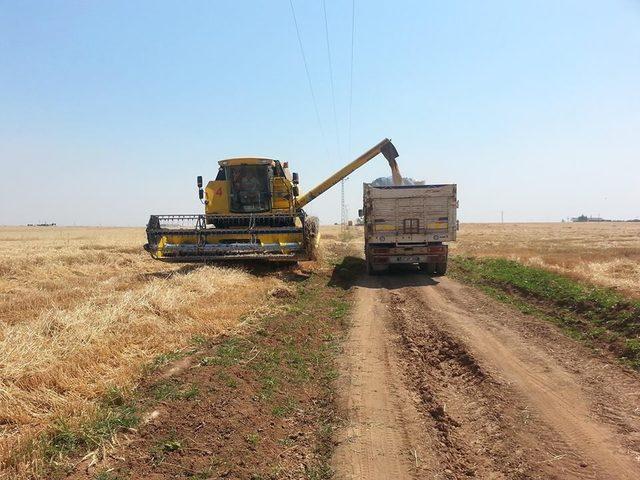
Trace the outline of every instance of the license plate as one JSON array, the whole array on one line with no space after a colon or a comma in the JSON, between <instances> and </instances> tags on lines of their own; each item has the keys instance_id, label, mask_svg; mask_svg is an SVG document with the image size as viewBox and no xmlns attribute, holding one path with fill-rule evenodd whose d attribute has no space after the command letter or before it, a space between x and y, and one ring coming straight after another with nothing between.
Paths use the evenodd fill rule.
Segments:
<instances>
[{"instance_id":1,"label":"license plate","mask_svg":"<svg viewBox=\"0 0 640 480\"><path fill-rule=\"evenodd\" d=\"M398 263L419 263L420 261L420 257L418 256L399 256L395 258Z\"/></svg>"}]
</instances>

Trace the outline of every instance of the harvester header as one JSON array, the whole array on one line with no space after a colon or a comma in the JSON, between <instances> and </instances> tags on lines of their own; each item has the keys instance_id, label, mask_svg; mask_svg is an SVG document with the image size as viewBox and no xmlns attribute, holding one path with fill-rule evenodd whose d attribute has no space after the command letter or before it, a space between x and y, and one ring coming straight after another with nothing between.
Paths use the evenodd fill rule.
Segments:
<instances>
[{"instance_id":1,"label":"harvester header","mask_svg":"<svg viewBox=\"0 0 640 480\"><path fill-rule=\"evenodd\" d=\"M288 261L306 260L314 258L319 236L317 218L308 216L303 210L304 206L380 153L385 156L393 172L397 171L396 159L398 154L390 140L385 139L376 145L305 194L300 196L298 175L290 171L287 163L274 159L251 157L220 160L217 176L203 188L202 176L197 179L199 198L205 206L205 214L183 215L152 215L147 226L148 243L144 247L155 259L172 262L202 262L233 259L258 259Z\"/></svg>"}]
</instances>

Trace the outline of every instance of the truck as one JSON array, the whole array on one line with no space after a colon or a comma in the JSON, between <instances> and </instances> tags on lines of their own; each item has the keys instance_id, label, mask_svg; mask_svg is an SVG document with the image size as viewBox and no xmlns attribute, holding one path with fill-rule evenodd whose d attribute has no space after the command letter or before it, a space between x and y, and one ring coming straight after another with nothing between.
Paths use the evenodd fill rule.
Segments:
<instances>
[{"instance_id":1,"label":"truck","mask_svg":"<svg viewBox=\"0 0 640 480\"><path fill-rule=\"evenodd\" d=\"M443 275L447 272L448 246L445 242L455 241L458 228L457 211L458 205L456 184L383 186L376 186L365 183L363 187L363 209L358 212L364 220L365 254L367 273L377 274L386 272L391 265L411 264L419 266L420 270L430 275Z\"/></svg>"}]
</instances>

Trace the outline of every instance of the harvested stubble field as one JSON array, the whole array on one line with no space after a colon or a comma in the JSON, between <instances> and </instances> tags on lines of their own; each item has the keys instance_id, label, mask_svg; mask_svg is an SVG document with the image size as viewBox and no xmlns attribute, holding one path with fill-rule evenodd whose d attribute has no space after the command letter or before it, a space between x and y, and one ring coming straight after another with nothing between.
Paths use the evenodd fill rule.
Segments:
<instances>
[{"instance_id":1,"label":"harvested stubble field","mask_svg":"<svg viewBox=\"0 0 640 480\"><path fill-rule=\"evenodd\" d=\"M37 468L38 454L29 450L31 442L53 422L90 415L97 399L114 386L129 388L138 380L145 366L160 354L187 347L194 336L215 334L237 326L241 319L260 310L268 293L281 282L277 278L252 274L237 268L198 267L165 264L151 260L141 247L145 240L143 228L38 228L2 227L0 231L0 423L0 466L11 465L11 476L25 475ZM0 479L8 470L0 468Z\"/></svg>"},{"instance_id":2,"label":"harvested stubble field","mask_svg":"<svg viewBox=\"0 0 640 480\"><path fill-rule=\"evenodd\" d=\"M543 223L499 224L462 224L459 233L458 242L452 245L452 254L475 257L500 257L518 261L525 264L545 268L590 283L614 288L624 294L640 297L640 223L624 222L607 222L605 223Z\"/></svg>"},{"instance_id":3,"label":"harvested stubble field","mask_svg":"<svg viewBox=\"0 0 640 480\"><path fill-rule=\"evenodd\" d=\"M143 228L35 228L0 227L0 439L0 478L25 477L40 467L43 458L37 448L29 449L33 439L60 420L88 418L113 386L125 389L137 386L147 367L177 349L189 349L194 340L235 329L244 318L263 315L269 293L284 285L273 269L260 272L227 267L172 265L154 261L140 248L145 239ZM557 224L462 224L457 243L452 246L453 255L480 257L504 257L616 289L626 294L640 295L640 223ZM331 249L338 257L354 255L363 245L361 228L355 227L341 233L339 226L322 227L323 250Z\"/></svg>"}]
</instances>

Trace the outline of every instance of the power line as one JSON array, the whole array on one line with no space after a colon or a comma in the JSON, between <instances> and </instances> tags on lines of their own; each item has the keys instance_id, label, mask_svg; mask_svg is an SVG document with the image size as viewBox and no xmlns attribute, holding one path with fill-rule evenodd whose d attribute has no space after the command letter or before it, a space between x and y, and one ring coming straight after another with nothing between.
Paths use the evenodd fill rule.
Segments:
<instances>
[{"instance_id":1,"label":"power line","mask_svg":"<svg viewBox=\"0 0 640 480\"><path fill-rule=\"evenodd\" d=\"M324 16L325 32L330 78L330 82L332 102L333 115L334 119L334 124L336 136L337 148L338 159L341 160L341 149L339 131L338 127L334 84L332 62L331 50L330 45L328 25L326 5L326 0L323 0L322 3Z\"/></svg>"},{"instance_id":2,"label":"power line","mask_svg":"<svg viewBox=\"0 0 640 480\"><path fill-rule=\"evenodd\" d=\"M319 111L315 93L312 82L304 49L297 20L293 3L293 0L290 0L290 5L298 41L300 50L302 57L310 92L313 102L316 117L328 159L330 157Z\"/></svg>"},{"instance_id":3,"label":"power line","mask_svg":"<svg viewBox=\"0 0 640 480\"><path fill-rule=\"evenodd\" d=\"M350 159L351 153L351 137L352 115L353 82L354 56L355 23L355 0L352 0L352 13L351 46L350 69L349 99L348 110L348 131L347 154Z\"/></svg>"},{"instance_id":4,"label":"power line","mask_svg":"<svg viewBox=\"0 0 640 480\"><path fill-rule=\"evenodd\" d=\"M337 151L338 159L342 161L341 149L341 145L337 117L337 113L335 95L335 91L333 75L332 60L330 44L330 39L328 27L328 23L326 5L326 0L322 1L324 17L326 42L330 77L330 82L332 102L333 115L337 146ZM347 209L345 199L345 181L344 177L341 181L341 228L345 228L347 221Z\"/></svg>"},{"instance_id":5,"label":"power line","mask_svg":"<svg viewBox=\"0 0 640 480\"><path fill-rule=\"evenodd\" d=\"M347 156L351 158L351 137L352 115L353 82L354 52L355 24L355 0L352 0L352 11L351 34L351 45L350 68L349 95L348 112L348 124L347 147ZM346 202L345 201L345 178L341 182L341 225L346 225L348 215Z\"/></svg>"},{"instance_id":6,"label":"power line","mask_svg":"<svg viewBox=\"0 0 640 480\"><path fill-rule=\"evenodd\" d=\"M327 11L326 6L326 0L322 0L325 30L325 35L329 68L330 83L332 104L333 118L336 136L337 152L338 159L342 161L341 145L337 113L333 69ZM322 123L317 101L301 36L294 5L293 0L289 0L291 10L300 50L317 120L328 158L330 158L330 155ZM352 19L350 73L349 100L348 125L348 154L350 154L351 140L352 107L353 85L354 46L355 20L355 0L352 0ZM341 182L341 225L346 225L347 211L345 200L345 184L344 179Z\"/></svg>"}]
</instances>

